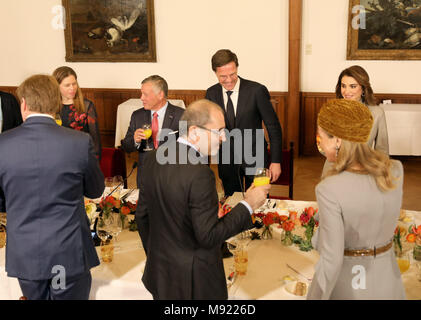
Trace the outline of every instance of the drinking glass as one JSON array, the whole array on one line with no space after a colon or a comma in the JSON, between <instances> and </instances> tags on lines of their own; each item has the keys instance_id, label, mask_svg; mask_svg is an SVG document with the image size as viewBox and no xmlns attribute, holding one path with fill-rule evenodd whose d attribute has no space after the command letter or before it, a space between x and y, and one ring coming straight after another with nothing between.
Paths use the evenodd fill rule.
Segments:
<instances>
[{"instance_id":1,"label":"drinking glass","mask_svg":"<svg viewBox=\"0 0 421 320\"><path fill-rule=\"evenodd\" d=\"M149 146L149 138L151 137L152 133L151 125L149 124L144 124L142 127L143 131L144 130L143 134L144 133L146 141L146 149L145 147L144 151L151 151L154 149Z\"/></svg>"},{"instance_id":2,"label":"drinking glass","mask_svg":"<svg viewBox=\"0 0 421 320\"><path fill-rule=\"evenodd\" d=\"M101 260L104 262L112 262L113 258L113 254L114 248L112 241L110 238L111 232L110 228L111 229L110 225L111 223L111 219L103 216L98 217L97 227L97 231L96 232L98 236L101 240L100 248L100 252Z\"/></svg>"},{"instance_id":3,"label":"drinking glass","mask_svg":"<svg viewBox=\"0 0 421 320\"><path fill-rule=\"evenodd\" d=\"M255 175L254 180L253 182L256 187L265 185L270 184L270 174L268 169L264 168L258 168Z\"/></svg>"},{"instance_id":4,"label":"drinking glass","mask_svg":"<svg viewBox=\"0 0 421 320\"><path fill-rule=\"evenodd\" d=\"M122 177L123 176L118 175L113 177L113 189L111 190L114 190L114 188L117 188L114 192L113 194L116 199L119 200L124 187L124 181Z\"/></svg>"},{"instance_id":5,"label":"drinking glass","mask_svg":"<svg viewBox=\"0 0 421 320\"><path fill-rule=\"evenodd\" d=\"M122 223L120 215L120 213L111 212L110 217L111 222L108 229L110 234L117 243L117 237L122 231Z\"/></svg>"},{"instance_id":6,"label":"drinking glass","mask_svg":"<svg viewBox=\"0 0 421 320\"><path fill-rule=\"evenodd\" d=\"M57 125L61 126L62 124L62 120L59 113L56 113L55 115L55 119L54 117L56 124L57 122Z\"/></svg>"},{"instance_id":7,"label":"drinking glass","mask_svg":"<svg viewBox=\"0 0 421 320\"><path fill-rule=\"evenodd\" d=\"M248 261L248 255L247 248L244 244L244 242L242 242L236 239L232 239L227 241L227 246L231 253L233 254L234 258L234 266L235 270L238 275L246 275L247 271Z\"/></svg>"},{"instance_id":8,"label":"drinking glass","mask_svg":"<svg viewBox=\"0 0 421 320\"><path fill-rule=\"evenodd\" d=\"M410 265L410 252L408 251L403 251L396 256L397 261L401 274L405 272L409 269Z\"/></svg>"}]
</instances>

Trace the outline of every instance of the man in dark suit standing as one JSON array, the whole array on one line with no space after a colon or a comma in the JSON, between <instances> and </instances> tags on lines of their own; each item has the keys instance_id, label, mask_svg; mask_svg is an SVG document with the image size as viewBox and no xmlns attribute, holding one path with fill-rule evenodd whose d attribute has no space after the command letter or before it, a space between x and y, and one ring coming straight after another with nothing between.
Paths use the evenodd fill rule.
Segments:
<instances>
[{"instance_id":1,"label":"man in dark suit standing","mask_svg":"<svg viewBox=\"0 0 421 320\"><path fill-rule=\"evenodd\" d=\"M6 271L10 277L17 277L24 296L30 299L88 299L91 285L90 269L99 264L84 206L84 195L90 198L98 198L104 190L104 178L94 153L93 144L89 135L78 131L58 126L53 117L61 103L58 83L53 77L46 75L35 75L24 81L17 90L21 106L21 111L24 122L21 126L0 135L0 211L7 210L7 220Z\"/></svg>"},{"instance_id":2,"label":"man in dark suit standing","mask_svg":"<svg viewBox=\"0 0 421 320\"><path fill-rule=\"evenodd\" d=\"M141 236L147 255L145 270L142 280L155 299L227 299L227 289L220 245L227 239L249 228L252 224L251 213L263 204L271 186L251 187L245 194L245 199L222 218L218 219L218 199L213 171L206 165L208 157L218 153L220 142L225 139L225 125L224 116L218 105L204 99L192 103L186 110L181 120L187 124L187 132L182 132L176 143L167 143L147 155L144 160L144 169L141 173L139 196L139 205L136 212Z\"/></svg>"},{"instance_id":3,"label":"man in dark suit standing","mask_svg":"<svg viewBox=\"0 0 421 320\"><path fill-rule=\"evenodd\" d=\"M23 123L19 105L15 98L12 94L0 91L0 133L9 130L18 126Z\"/></svg>"},{"instance_id":4,"label":"man in dark suit standing","mask_svg":"<svg viewBox=\"0 0 421 320\"><path fill-rule=\"evenodd\" d=\"M125 137L122 141L122 148L127 152L131 152L138 151L138 160L139 166L137 174L137 186L139 187L140 173L142 169L143 159L146 152L147 141L151 148L155 149L170 137L175 140L178 134L168 135L166 140L159 139L160 133L162 129L170 129L178 132L179 121L185 109L173 105L167 101L168 93L168 85L165 79L157 75L154 75L143 79L141 89L141 99L143 103L143 107L133 112L128 130ZM143 127L144 124L151 124L152 135L146 140Z\"/></svg>"},{"instance_id":5,"label":"man in dark suit standing","mask_svg":"<svg viewBox=\"0 0 421 320\"><path fill-rule=\"evenodd\" d=\"M239 129L243 140L243 154L234 154L233 138L229 139L224 143L229 143L230 157L228 163L224 161L221 152L218 167L218 172L223 184L226 196L231 196L235 191L239 192L249 187L253 180L253 175L246 175L246 168L254 167L257 163L247 163L245 156L245 150L251 150L253 157L263 156L264 167L269 167L272 182L276 181L281 173L282 139L282 130L277 116L270 101L270 96L266 87L262 84L241 78L237 75L238 67L237 55L229 50L221 49L212 56L212 68L220 82L207 89L206 98L218 104L224 112L227 130ZM257 131L262 129L262 119L266 127L270 141L271 159L271 165L268 164L267 142L263 140L261 144L257 138ZM247 139L246 129L252 129L251 139ZM245 188L241 184L245 177ZM224 150L224 144L221 149Z\"/></svg>"}]
</instances>

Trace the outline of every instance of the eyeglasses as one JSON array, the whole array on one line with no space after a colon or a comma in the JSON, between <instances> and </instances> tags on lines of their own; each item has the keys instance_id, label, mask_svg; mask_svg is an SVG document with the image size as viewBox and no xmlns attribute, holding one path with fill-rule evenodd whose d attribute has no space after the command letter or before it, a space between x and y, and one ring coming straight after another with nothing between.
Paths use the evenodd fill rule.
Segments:
<instances>
[{"instance_id":1,"label":"eyeglasses","mask_svg":"<svg viewBox=\"0 0 421 320\"><path fill-rule=\"evenodd\" d=\"M219 136L220 137L222 137L223 134L225 134L225 128L217 129L211 129L201 126L197 125L197 127L198 127L205 130L210 131L210 132L215 134Z\"/></svg>"}]
</instances>

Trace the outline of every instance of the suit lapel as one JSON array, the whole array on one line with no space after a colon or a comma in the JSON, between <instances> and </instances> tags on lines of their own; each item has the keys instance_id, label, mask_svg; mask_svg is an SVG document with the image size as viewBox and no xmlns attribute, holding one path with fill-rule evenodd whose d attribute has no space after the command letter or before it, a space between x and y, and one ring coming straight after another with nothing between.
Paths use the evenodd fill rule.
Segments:
<instances>
[{"instance_id":1,"label":"suit lapel","mask_svg":"<svg viewBox=\"0 0 421 320\"><path fill-rule=\"evenodd\" d=\"M240 82L239 95L238 97L236 113L236 126L238 129L241 119L242 115L246 112L246 107L248 99L249 93L247 89L247 80L243 79L239 76Z\"/></svg>"},{"instance_id":2,"label":"suit lapel","mask_svg":"<svg viewBox=\"0 0 421 320\"><path fill-rule=\"evenodd\" d=\"M174 109L173 109L171 104L168 103L167 109L165 113L163 122L161 130L163 128L172 128L172 124L174 119Z\"/></svg>"}]
</instances>

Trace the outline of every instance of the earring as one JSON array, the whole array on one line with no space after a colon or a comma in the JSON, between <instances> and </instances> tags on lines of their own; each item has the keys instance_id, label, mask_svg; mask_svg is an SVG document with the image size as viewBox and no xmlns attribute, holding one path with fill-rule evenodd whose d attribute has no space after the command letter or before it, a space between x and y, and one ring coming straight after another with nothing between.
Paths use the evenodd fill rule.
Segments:
<instances>
[{"instance_id":1,"label":"earring","mask_svg":"<svg viewBox=\"0 0 421 320\"><path fill-rule=\"evenodd\" d=\"M337 146L336 146L335 150L336 148L336 159L338 157L338 153L340 148Z\"/></svg>"}]
</instances>

